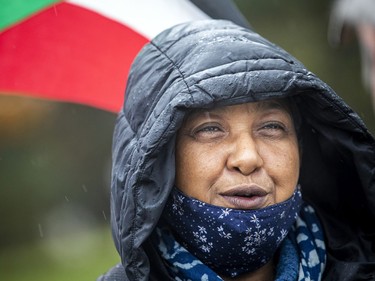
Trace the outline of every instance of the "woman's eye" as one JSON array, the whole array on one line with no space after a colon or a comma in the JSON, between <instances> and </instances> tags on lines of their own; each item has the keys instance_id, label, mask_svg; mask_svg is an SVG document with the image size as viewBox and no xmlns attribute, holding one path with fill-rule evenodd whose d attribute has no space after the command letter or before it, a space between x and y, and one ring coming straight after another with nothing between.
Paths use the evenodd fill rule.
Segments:
<instances>
[{"instance_id":1,"label":"woman's eye","mask_svg":"<svg viewBox=\"0 0 375 281\"><path fill-rule=\"evenodd\" d=\"M211 133L218 132L221 130L218 127L214 126L207 126L209 127L205 127L198 130L198 132L206 132Z\"/></svg>"},{"instance_id":2,"label":"woman's eye","mask_svg":"<svg viewBox=\"0 0 375 281\"><path fill-rule=\"evenodd\" d=\"M285 126L279 123L269 123L267 124L266 125L265 123L264 128L274 130L285 130Z\"/></svg>"},{"instance_id":3,"label":"woman's eye","mask_svg":"<svg viewBox=\"0 0 375 281\"><path fill-rule=\"evenodd\" d=\"M207 126L203 126L199 127L193 131L193 136L198 139L214 139L223 136L225 133L223 129L220 126L216 125L205 125Z\"/></svg>"},{"instance_id":4,"label":"woman's eye","mask_svg":"<svg viewBox=\"0 0 375 281\"><path fill-rule=\"evenodd\" d=\"M270 122L265 124L260 127L260 132L266 136L275 137L284 135L287 131L287 127L283 124L278 122Z\"/></svg>"}]
</instances>

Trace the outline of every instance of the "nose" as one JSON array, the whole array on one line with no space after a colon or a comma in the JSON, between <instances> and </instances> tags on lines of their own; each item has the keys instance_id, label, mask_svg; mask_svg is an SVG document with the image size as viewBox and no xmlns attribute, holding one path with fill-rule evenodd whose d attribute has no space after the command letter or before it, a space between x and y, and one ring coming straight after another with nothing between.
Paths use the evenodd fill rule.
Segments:
<instances>
[{"instance_id":1,"label":"nose","mask_svg":"<svg viewBox=\"0 0 375 281\"><path fill-rule=\"evenodd\" d=\"M228 169L238 171L245 175L249 175L263 165L263 160L260 154L256 143L250 134L245 133L236 137L232 142L230 152L227 159L227 165Z\"/></svg>"}]
</instances>

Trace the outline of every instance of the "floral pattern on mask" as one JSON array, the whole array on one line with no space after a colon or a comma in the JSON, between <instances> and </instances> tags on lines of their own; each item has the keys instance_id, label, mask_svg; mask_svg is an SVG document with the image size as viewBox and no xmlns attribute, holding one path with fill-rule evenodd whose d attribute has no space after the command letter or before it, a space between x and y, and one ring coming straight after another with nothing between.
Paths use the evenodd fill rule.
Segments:
<instances>
[{"instance_id":1,"label":"floral pattern on mask","mask_svg":"<svg viewBox=\"0 0 375 281\"><path fill-rule=\"evenodd\" d=\"M175 188L168 201L163 216L179 242L201 261L218 273L227 276L235 277L245 272L251 272L266 264L274 255L280 244L285 238L296 219L302 203L302 196L298 187L291 198L283 202L257 210L241 210L225 208L208 204L185 195Z\"/></svg>"}]
</instances>

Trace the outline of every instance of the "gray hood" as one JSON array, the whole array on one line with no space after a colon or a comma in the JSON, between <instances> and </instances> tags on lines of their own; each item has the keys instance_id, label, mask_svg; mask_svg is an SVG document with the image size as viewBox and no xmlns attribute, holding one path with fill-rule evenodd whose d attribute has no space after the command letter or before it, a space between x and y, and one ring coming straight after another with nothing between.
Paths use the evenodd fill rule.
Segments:
<instances>
[{"instance_id":1,"label":"gray hood","mask_svg":"<svg viewBox=\"0 0 375 281\"><path fill-rule=\"evenodd\" d=\"M159 219L174 182L174 137L186 113L192 109L287 97L293 100L301 112L303 125L300 133L303 140L303 157L300 182L305 200L315 207L325 228L329 258L327 270L331 277L338 276L349 261L343 252L356 252L349 257L355 261L358 256L366 265L370 259L374 260L374 239L368 249L375 232L375 184L374 177L375 161L374 140L358 116L325 84L288 53L253 32L226 21L209 20L186 24L182 24L165 31L145 46L133 63L128 81L124 106L118 117L115 130L113 148L113 166L111 206L113 236L126 273L126 280L153 280L155 258L150 258L153 252L148 239ZM358 217L372 221L362 226ZM354 230L359 230L363 234L360 238Z\"/></svg>"}]
</instances>

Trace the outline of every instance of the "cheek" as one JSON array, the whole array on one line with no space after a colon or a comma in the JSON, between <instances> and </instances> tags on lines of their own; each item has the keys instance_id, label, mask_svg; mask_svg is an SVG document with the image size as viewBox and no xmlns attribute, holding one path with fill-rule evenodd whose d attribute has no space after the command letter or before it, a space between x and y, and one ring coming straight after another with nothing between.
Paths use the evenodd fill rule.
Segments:
<instances>
[{"instance_id":1,"label":"cheek","mask_svg":"<svg viewBox=\"0 0 375 281\"><path fill-rule=\"evenodd\" d=\"M219 173L220 167L218 158L219 155L215 149L215 153L210 149L202 149L193 145L188 143L181 142L176 145L176 176L175 185L183 192L188 195L201 200L206 196L208 191L217 178Z\"/></svg>"},{"instance_id":2,"label":"cheek","mask_svg":"<svg viewBox=\"0 0 375 281\"><path fill-rule=\"evenodd\" d=\"M202 161L199 156L194 146L182 141L176 145L176 180L175 184L181 191L190 196L193 196L201 178L204 171L204 167L202 167Z\"/></svg>"},{"instance_id":3,"label":"cheek","mask_svg":"<svg viewBox=\"0 0 375 281\"><path fill-rule=\"evenodd\" d=\"M187 167L191 164L189 164L189 154L181 149L182 145L178 142L176 145L176 149L175 164L176 168L175 181L175 185L182 191L184 191L184 185L183 183L188 181L186 179L190 177L190 172L191 172L190 168Z\"/></svg>"},{"instance_id":4,"label":"cheek","mask_svg":"<svg viewBox=\"0 0 375 281\"><path fill-rule=\"evenodd\" d=\"M273 180L275 184L277 202L281 202L289 198L293 193L296 186L298 182L300 162L298 148L296 144L292 143L275 149L269 150L264 159L266 159L265 163L268 174Z\"/></svg>"},{"instance_id":5,"label":"cheek","mask_svg":"<svg viewBox=\"0 0 375 281\"><path fill-rule=\"evenodd\" d=\"M293 150L288 154L285 155L285 162L284 173L288 174L289 176L287 180L289 180L293 186L293 189L297 184L297 183L299 176L300 160L298 152Z\"/></svg>"},{"instance_id":6,"label":"cheek","mask_svg":"<svg viewBox=\"0 0 375 281\"><path fill-rule=\"evenodd\" d=\"M284 183L286 188L293 190L297 184L297 183L299 176L299 157L298 150L293 147L291 149L287 150L280 156L281 160L281 166L279 169L279 173Z\"/></svg>"}]
</instances>

